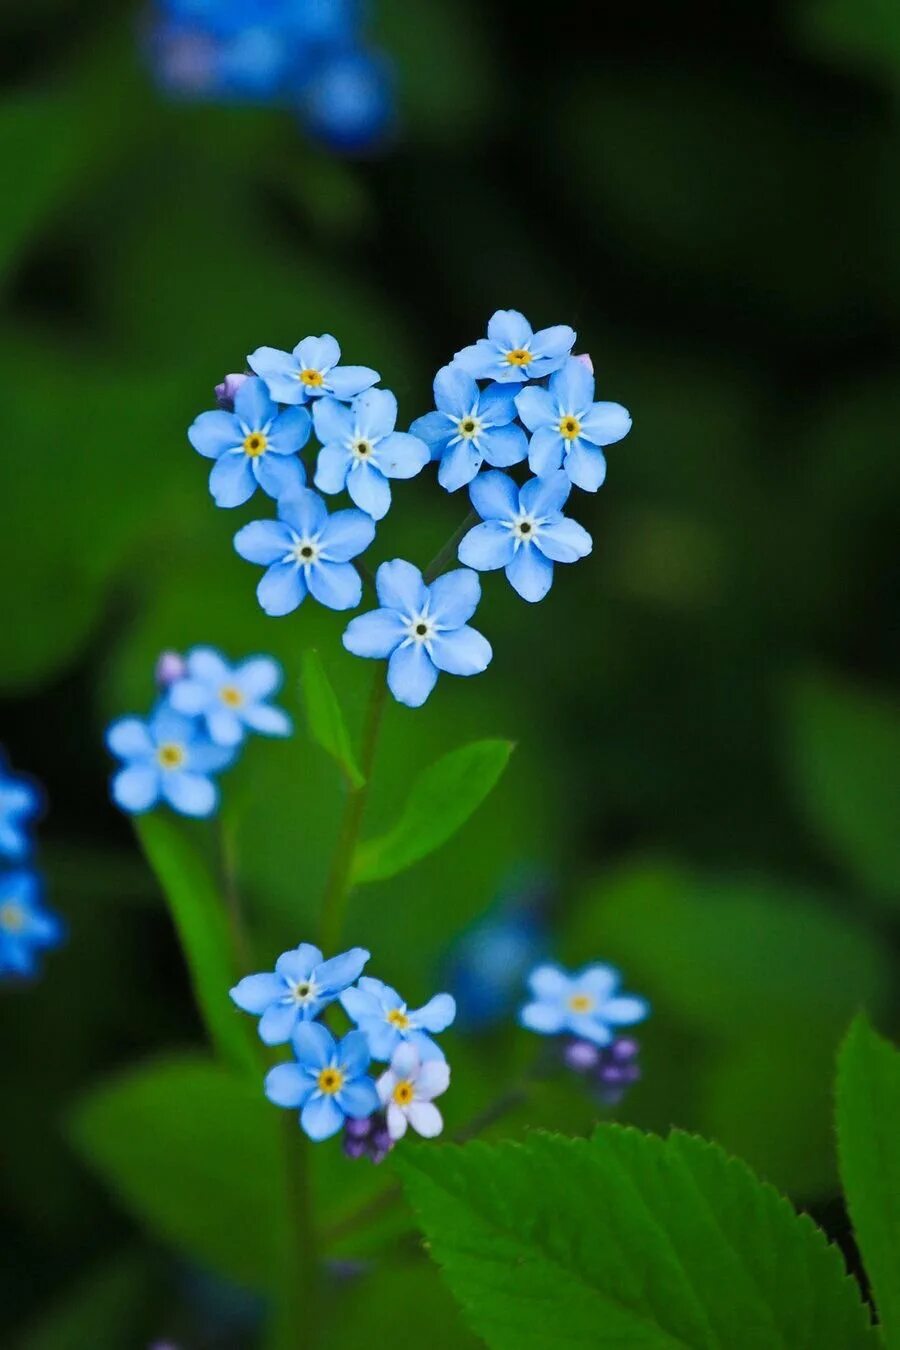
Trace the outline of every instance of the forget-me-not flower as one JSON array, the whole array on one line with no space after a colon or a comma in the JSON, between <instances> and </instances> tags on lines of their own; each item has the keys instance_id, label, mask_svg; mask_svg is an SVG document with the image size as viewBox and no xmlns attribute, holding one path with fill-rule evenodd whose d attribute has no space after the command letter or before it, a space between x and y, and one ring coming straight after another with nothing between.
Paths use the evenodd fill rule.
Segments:
<instances>
[{"instance_id":1,"label":"forget-me-not flower","mask_svg":"<svg viewBox=\"0 0 900 1350\"><path fill-rule=\"evenodd\" d=\"M375 537L375 524L367 513L353 508L338 511L330 516L320 496L311 490L303 489L279 499L278 519L252 522L239 530L234 539L235 549L242 558L268 568L257 587L257 597L264 611L271 616L283 616L297 608L309 592L320 603L334 610L350 609L359 604L362 591L360 576L350 561L365 550Z\"/></svg>"},{"instance_id":2,"label":"forget-me-not flower","mask_svg":"<svg viewBox=\"0 0 900 1350\"><path fill-rule=\"evenodd\" d=\"M260 1017L259 1036L266 1045L286 1043L299 1023L316 1018L322 1010L337 999L359 976L370 956L369 952L361 948L353 948L326 961L320 949L308 943L302 943L296 948L284 953L278 958L274 971L244 977L230 992L231 998L242 1010Z\"/></svg>"},{"instance_id":3,"label":"forget-me-not flower","mask_svg":"<svg viewBox=\"0 0 900 1350\"><path fill-rule=\"evenodd\" d=\"M388 1061L401 1041L414 1045L422 1059L444 1058L443 1051L427 1033L438 1033L450 1026L456 1016L455 1000L447 993L436 994L419 1010L410 1010L397 992L379 980L363 976L356 987L346 989L339 999L343 1008L367 1038L373 1058Z\"/></svg>"},{"instance_id":4,"label":"forget-me-not flower","mask_svg":"<svg viewBox=\"0 0 900 1350\"><path fill-rule=\"evenodd\" d=\"M558 369L568 356L576 338L576 332L567 325L557 325L534 333L530 324L520 312L513 310L497 310L489 321L488 336L456 353L452 364L476 379L486 379L509 383L519 383L540 378Z\"/></svg>"},{"instance_id":5,"label":"forget-me-not flower","mask_svg":"<svg viewBox=\"0 0 900 1350\"><path fill-rule=\"evenodd\" d=\"M440 671L457 675L471 675L484 672L492 657L490 643L466 622L474 613L482 594L477 573L463 568L443 575L428 587L418 568L401 559L382 563L376 574L376 591L381 607L351 620L342 638L346 650L363 657L388 659L387 683L394 698L410 707L420 707L432 691Z\"/></svg>"},{"instance_id":6,"label":"forget-me-not flower","mask_svg":"<svg viewBox=\"0 0 900 1350\"><path fill-rule=\"evenodd\" d=\"M366 1118L379 1109L380 1101L374 1082L367 1074L371 1056L365 1036L360 1031L351 1031L338 1043L322 1023L307 1022L297 1028L292 1039L297 1062L278 1065L266 1074L265 1095L276 1105L290 1109L300 1109L300 1126L313 1141L328 1139L340 1130L346 1118L357 1119Z\"/></svg>"},{"instance_id":7,"label":"forget-me-not flower","mask_svg":"<svg viewBox=\"0 0 900 1350\"><path fill-rule=\"evenodd\" d=\"M299 404L315 400L325 395L347 402L369 388L381 378L377 371L364 366L340 366L340 347L335 338L328 333L318 337L306 337L290 353L267 346L258 347L248 358L248 365L265 383L272 397L284 404Z\"/></svg>"},{"instance_id":8,"label":"forget-me-not flower","mask_svg":"<svg viewBox=\"0 0 900 1350\"><path fill-rule=\"evenodd\" d=\"M126 717L115 721L107 730L106 741L110 751L124 762L113 778L111 788L113 800L121 809L133 814L143 813L163 801L181 814L199 817L209 816L216 810L219 792L211 776L229 765L234 759L235 749L214 744L199 721L180 714L163 701L148 719Z\"/></svg>"},{"instance_id":9,"label":"forget-me-not flower","mask_svg":"<svg viewBox=\"0 0 900 1350\"><path fill-rule=\"evenodd\" d=\"M554 562L571 563L589 554L592 547L591 537L581 525L563 515L562 510L572 487L566 473L558 471L545 478L532 478L520 489L509 476L499 471L491 471L477 477L470 486L470 498L483 523L472 528L459 543L458 557L461 562L482 572L503 568L511 585L526 601L537 602L546 595L552 583Z\"/></svg>"},{"instance_id":10,"label":"forget-me-not flower","mask_svg":"<svg viewBox=\"0 0 900 1350\"><path fill-rule=\"evenodd\" d=\"M429 462L429 451L423 441L411 434L396 432L397 400L390 390L370 389L354 399L349 408L331 398L317 401L313 413L316 433L323 447L319 453L314 481L317 488L332 495L346 489L354 502L376 520L383 518L391 504L390 478L408 479L415 476Z\"/></svg>"},{"instance_id":11,"label":"forget-me-not flower","mask_svg":"<svg viewBox=\"0 0 900 1350\"><path fill-rule=\"evenodd\" d=\"M251 378L242 383L234 395L234 413L222 409L201 413L188 430L189 441L199 453L216 461L210 473L209 486L217 506L230 508L241 505L252 496L258 484L272 498L305 485L305 471L296 454L308 440L311 425L308 412L300 407L280 411L270 397L262 380Z\"/></svg>"},{"instance_id":12,"label":"forget-me-not flower","mask_svg":"<svg viewBox=\"0 0 900 1350\"><path fill-rule=\"evenodd\" d=\"M251 657L232 667L215 649L200 646L187 653L185 674L170 685L169 703L178 712L203 718L211 739L218 744L228 746L239 745L248 730L268 735L285 736L290 734L293 725L286 713L265 701L282 684L282 671L278 662L266 656Z\"/></svg>"},{"instance_id":13,"label":"forget-me-not flower","mask_svg":"<svg viewBox=\"0 0 900 1350\"><path fill-rule=\"evenodd\" d=\"M433 384L436 410L414 421L410 430L430 447L432 458L440 458L438 480L447 491L454 491L473 480L485 460L494 467L507 467L523 461L527 455L528 438L517 423L513 387L496 383L481 392L473 378L460 368L450 365L439 370Z\"/></svg>"},{"instance_id":14,"label":"forget-me-not flower","mask_svg":"<svg viewBox=\"0 0 900 1350\"><path fill-rule=\"evenodd\" d=\"M29 827L42 808L42 794L38 786L25 777L15 773L8 768L0 754L0 858L12 861L18 861L28 856L33 847Z\"/></svg>"},{"instance_id":15,"label":"forget-me-not flower","mask_svg":"<svg viewBox=\"0 0 900 1350\"><path fill-rule=\"evenodd\" d=\"M621 440L629 432L632 422L630 415L621 404L610 402L594 402L595 383L593 374L586 363L578 358L571 358L551 378L547 389L531 386L519 392L515 399L520 418L533 434L529 446L529 464L535 475L544 476L563 467L574 485L590 492L598 490L606 476L606 460L601 448Z\"/></svg>"},{"instance_id":16,"label":"forget-me-not flower","mask_svg":"<svg viewBox=\"0 0 900 1350\"><path fill-rule=\"evenodd\" d=\"M601 1046L609 1045L613 1039L612 1027L632 1025L646 1018L650 1011L649 1004L642 998L617 993L621 978L617 969L605 964L591 965L572 975L558 966L546 963L535 968L529 977L529 986L534 999L521 1009L519 1019L522 1025L541 1034L551 1035L566 1033Z\"/></svg>"},{"instance_id":17,"label":"forget-me-not flower","mask_svg":"<svg viewBox=\"0 0 900 1350\"><path fill-rule=\"evenodd\" d=\"M443 1118L433 1103L433 1098L445 1092L449 1086L450 1070L445 1060L430 1059L423 1062L412 1044L404 1042L395 1050L389 1067L376 1083L380 1102L385 1109L387 1125L392 1141L403 1137L409 1124L421 1137L432 1138L440 1134L443 1128Z\"/></svg>"},{"instance_id":18,"label":"forget-me-not flower","mask_svg":"<svg viewBox=\"0 0 900 1350\"><path fill-rule=\"evenodd\" d=\"M345 46L320 63L302 87L300 102L301 114L311 133L320 141L337 151L351 153L372 148L382 140L391 127L394 107L392 68L382 54L363 48L349 48Z\"/></svg>"},{"instance_id":19,"label":"forget-me-not flower","mask_svg":"<svg viewBox=\"0 0 900 1350\"><path fill-rule=\"evenodd\" d=\"M42 886L39 876L32 870L18 869L0 875L0 976L11 974L26 977L34 972L39 952L57 946L63 940L64 926L60 918L46 908L43 902Z\"/></svg>"}]
</instances>

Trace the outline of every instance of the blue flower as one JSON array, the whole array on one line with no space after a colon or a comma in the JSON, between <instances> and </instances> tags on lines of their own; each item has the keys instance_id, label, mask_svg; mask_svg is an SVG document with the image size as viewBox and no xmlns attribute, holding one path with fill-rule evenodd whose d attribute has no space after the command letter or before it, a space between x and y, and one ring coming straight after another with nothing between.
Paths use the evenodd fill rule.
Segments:
<instances>
[{"instance_id":1,"label":"blue flower","mask_svg":"<svg viewBox=\"0 0 900 1350\"><path fill-rule=\"evenodd\" d=\"M301 1109L300 1126L312 1140L321 1141L334 1135L342 1128L345 1118L358 1119L367 1118L380 1108L380 1100L373 1081L366 1073L370 1062L370 1055L365 1035L358 1031L350 1031L339 1043L321 1023L306 1022L298 1027L293 1037L293 1046L298 1062L278 1065L268 1072L265 1082L266 1097L276 1105L290 1109Z\"/></svg>"},{"instance_id":2,"label":"blue flower","mask_svg":"<svg viewBox=\"0 0 900 1350\"><path fill-rule=\"evenodd\" d=\"M218 791L210 776L233 762L234 748L214 745L200 723L173 710L167 702L162 702L147 720L136 717L125 717L114 722L107 731L107 747L124 763L112 780L112 798L120 808L132 814L143 813L163 801L181 814L198 817L210 816L218 805Z\"/></svg>"},{"instance_id":3,"label":"blue flower","mask_svg":"<svg viewBox=\"0 0 900 1350\"><path fill-rule=\"evenodd\" d=\"M222 409L206 412L197 417L188 432L189 441L199 453L216 461L209 478L210 490L218 507L237 507L252 497L258 483L273 499L305 484L305 471L296 454L308 440L311 423L307 410L295 408L281 412L269 396L262 381L254 378L245 381L234 394L234 413Z\"/></svg>"},{"instance_id":4,"label":"blue flower","mask_svg":"<svg viewBox=\"0 0 900 1350\"><path fill-rule=\"evenodd\" d=\"M563 515L561 510L571 490L571 482L561 470L545 478L532 478L520 489L508 475L496 470L480 475L470 486L472 504L485 522L472 528L459 543L458 557L461 562L480 571L504 568L511 585L526 600L537 603L546 595L552 583L554 562L571 563L589 554L592 547L591 537L581 525Z\"/></svg>"},{"instance_id":5,"label":"blue flower","mask_svg":"<svg viewBox=\"0 0 900 1350\"><path fill-rule=\"evenodd\" d=\"M473 480L485 460L494 467L507 467L523 461L527 455L527 436L515 422L514 388L495 383L481 392L472 377L451 364L442 368L435 376L434 387L436 410L414 421L409 430L428 444L433 458L440 458L438 480L446 490L453 491Z\"/></svg>"},{"instance_id":6,"label":"blue flower","mask_svg":"<svg viewBox=\"0 0 900 1350\"><path fill-rule=\"evenodd\" d=\"M630 414L618 403L594 401L595 384L593 375L587 363L573 357L551 378L547 389L531 386L521 391L515 400L520 417L532 433L529 449L529 465L535 474L542 477L563 467L573 483L585 491L594 492L602 485L606 474L606 460L600 447L616 443L627 434L632 424Z\"/></svg>"},{"instance_id":7,"label":"blue flower","mask_svg":"<svg viewBox=\"0 0 900 1350\"><path fill-rule=\"evenodd\" d=\"M484 672L492 657L491 646L481 634L466 624L479 604L481 592L477 574L462 568L441 576L430 586L426 585L419 570L407 561L397 559L381 564L376 575L376 589L381 608L352 619L343 636L344 648L358 656L389 660L387 682L394 698L412 708L423 705L435 685L439 671L466 676Z\"/></svg>"},{"instance_id":8,"label":"blue flower","mask_svg":"<svg viewBox=\"0 0 900 1350\"><path fill-rule=\"evenodd\" d=\"M323 446L319 454L315 476L315 486L330 495L346 488L352 500L376 520L383 518L391 504L390 478L408 479L414 476L428 463L430 456L426 446L417 436L396 432L397 402L392 392L381 389L370 389L355 399L349 408L330 398L317 402L313 414L316 433Z\"/></svg>"},{"instance_id":9,"label":"blue flower","mask_svg":"<svg viewBox=\"0 0 900 1350\"><path fill-rule=\"evenodd\" d=\"M302 942L297 948L284 953L277 960L274 972L251 975L244 978L230 991L231 998L240 1009L260 1017L259 1036L266 1045L286 1043L300 1023L314 1019L350 985L356 981L371 954L362 948L354 948L326 961L318 947Z\"/></svg>"},{"instance_id":10,"label":"blue flower","mask_svg":"<svg viewBox=\"0 0 900 1350\"><path fill-rule=\"evenodd\" d=\"M40 812L43 802L42 793L38 787L28 779L11 771L0 756L0 857L12 861L18 861L28 856L32 848L29 825Z\"/></svg>"},{"instance_id":11,"label":"blue flower","mask_svg":"<svg viewBox=\"0 0 900 1350\"><path fill-rule=\"evenodd\" d=\"M381 377L375 370L362 366L339 366L341 348L333 336L325 334L319 337L306 337L290 353L267 346L258 347L248 358L248 364L265 383L272 397L285 404L298 404L315 400L325 395L347 402L376 383Z\"/></svg>"},{"instance_id":12,"label":"blue flower","mask_svg":"<svg viewBox=\"0 0 900 1350\"><path fill-rule=\"evenodd\" d=\"M283 616L297 608L309 592L320 603L331 609L344 610L359 605L362 589L360 577L350 560L365 550L375 537L375 526L369 515L356 509L341 510L329 517L325 504L315 492L304 489L279 500L278 520L256 521L245 526L235 535L234 546L241 558L268 568L257 587L257 596L264 611L271 616Z\"/></svg>"},{"instance_id":13,"label":"blue flower","mask_svg":"<svg viewBox=\"0 0 900 1350\"><path fill-rule=\"evenodd\" d=\"M377 979L362 976L357 987L347 989L341 996L341 1004L349 1016L366 1036L373 1059L389 1061L399 1043L407 1041L415 1047L421 1059L444 1058L444 1053L427 1032L438 1033L450 1026L456 1015L455 1001L448 993L437 994L418 1010L410 1010L396 991Z\"/></svg>"},{"instance_id":14,"label":"blue flower","mask_svg":"<svg viewBox=\"0 0 900 1350\"><path fill-rule=\"evenodd\" d=\"M519 383L542 377L559 368L568 356L576 338L575 330L566 325L557 325L535 333L523 315L516 310L497 310L488 324L488 336L456 353L452 364L476 379L488 379L502 382Z\"/></svg>"},{"instance_id":15,"label":"blue flower","mask_svg":"<svg viewBox=\"0 0 900 1350\"><path fill-rule=\"evenodd\" d=\"M61 920L44 906L40 878L35 872L23 869L6 872L0 876L0 975L29 976L35 971L38 952L60 945L64 936L64 926Z\"/></svg>"},{"instance_id":16,"label":"blue flower","mask_svg":"<svg viewBox=\"0 0 900 1350\"><path fill-rule=\"evenodd\" d=\"M391 126L394 106L392 70L382 55L361 49L338 50L319 64L303 87L300 105L300 112L311 134L326 145L339 152L354 153L371 149L384 139Z\"/></svg>"},{"instance_id":17,"label":"blue flower","mask_svg":"<svg viewBox=\"0 0 900 1350\"><path fill-rule=\"evenodd\" d=\"M453 944L444 967L444 977L455 995L458 1006L457 1024L468 1030L489 1026L505 1019L518 999L525 975L546 952L548 939L541 911L546 892L538 880L531 880L522 887L518 884L500 904L466 930Z\"/></svg>"},{"instance_id":18,"label":"blue flower","mask_svg":"<svg viewBox=\"0 0 900 1350\"><path fill-rule=\"evenodd\" d=\"M203 717L210 738L218 745L233 746L240 744L247 730L278 736L288 736L292 729L290 718L281 710L264 701L282 685L281 665L271 658L262 656L250 658L233 667L224 660L221 654L209 647L195 647L187 654L185 675L171 684L168 701L175 710L184 714Z\"/></svg>"},{"instance_id":19,"label":"blue flower","mask_svg":"<svg viewBox=\"0 0 900 1350\"><path fill-rule=\"evenodd\" d=\"M535 1000L521 1008L519 1021L527 1028L546 1035L566 1033L603 1047L613 1040L612 1027L632 1025L646 1018L650 1011L648 1003L641 998L616 994L621 979L619 972L611 966L600 964L590 965L572 976L556 965L546 964L535 968L529 977L529 985Z\"/></svg>"}]
</instances>

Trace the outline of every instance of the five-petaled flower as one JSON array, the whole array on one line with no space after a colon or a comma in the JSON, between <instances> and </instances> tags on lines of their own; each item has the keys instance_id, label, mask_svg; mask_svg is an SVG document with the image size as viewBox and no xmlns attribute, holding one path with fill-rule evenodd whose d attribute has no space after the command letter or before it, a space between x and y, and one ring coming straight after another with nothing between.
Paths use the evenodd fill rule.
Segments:
<instances>
[{"instance_id":1,"label":"five-petaled flower","mask_svg":"<svg viewBox=\"0 0 900 1350\"><path fill-rule=\"evenodd\" d=\"M512 383L541 378L558 369L568 356L576 338L575 330L566 325L557 325L534 333L528 321L520 312L513 310L497 310L489 321L486 337L456 353L452 364L476 379L486 379Z\"/></svg>"},{"instance_id":2,"label":"five-petaled flower","mask_svg":"<svg viewBox=\"0 0 900 1350\"><path fill-rule=\"evenodd\" d=\"M515 402L521 419L532 433L529 448L529 464L535 475L544 476L563 466L574 485L588 492L597 491L605 479L606 461L601 447L618 442L629 432L632 423L630 415L622 405L612 402L594 402L595 381L592 372L580 358L572 358L552 376L547 389L531 385L518 393Z\"/></svg>"},{"instance_id":3,"label":"five-petaled flower","mask_svg":"<svg viewBox=\"0 0 900 1350\"><path fill-rule=\"evenodd\" d=\"M361 948L353 948L326 961L318 947L302 942L298 947L282 954L276 962L275 971L245 976L230 992L231 998L240 1009L260 1017L258 1030L261 1040L269 1046L287 1042L299 1024L314 1019L358 978L370 956L369 952Z\"/></svg>"},{"instance_id":4,"label":"five-petaled flower","mask_svg":"<svg viewBox=\"0 0 900 1350\"><path fill-rule=\"evenodd\" d=\"M513 386L494 383L481 392L474 379L460 368L450 365L442 368L436 375L433 386L436 410L414 421L410 430L430 447L432 458L439 458L438 480L445 489L452 492L468 483L475 477L484 461L496 467L507 467L523 461L527 455L527 438L521 427L515 423L516 412Z\"/></svg>"},{"instance_id":5,"label":"five-petaled flower","mask_svg":"<svg viewBox=\"0 0 900 1350\"><path fill-rule=\"evenodd\" d=\"M28 856L33 848L29 826L40 811L42 804L41 790L27 778L11 771L0 755L0 857L12 861L18 861Z\"/></svg>"},{"instance_id":6,"label":"five-petaled flower","mask_svg":"<svg viewBox=\"0 0 900 1350\"><path fill-rule=\"evenodd\" d=\"M144 813L162 800L179 813L199 817L209 816L215 811L218 801L218 791L210 776L228 766L234 758L234 748L214 744L199 721L175 712L165 701L146 719L127 717L117 720L108 728L106 739L109 750L125 763L112 779L112 797L119 807L132 814Z\"/></svg>"},{"instance_id":7,"label":"five-petaled flower","mask_svg":"<svg viewBox=\"0 0 900 1350\"><path fill-rule=\"evenodd\" d=\"M231 667L219 652L209 647L197 646L187 653L185 674L169 686L169 701L175 710L187 715L202 717L212 740L220 745L233 746L241 743L247 730L269 735L284 736L291 734L292 724L286 713L264 701L282 685L282 671L279 663L269 657L259 656L247 659Z\"/></svg>"},{"instance_id":8,"label":"five-petaled flower","mask_svg":"<svg viewBox=\"0 0 900 1350\"><path fill-rule=\"evenodd\" d=\"M274 1104L290 1109L300 1109L300 1126L313 1141L328 1139L340 1130L346 1118L357 1119L366 1118L379 1108L379 1097L374 1082L366 1073L371 1060L367 1039L360 1031L351 1031L338 1043L322 1023L306 1022L297 1027L292 1038L297 1063L280 1064L270 1070L265 1079L265 1094Z\"/></svg>"},{"instance_id":9,"label":"five-petaled flower","mask_svg":"<svg viewBox=\"0 0 900 1350\"><path fill-rule=\"evenodd\" d=\"M565 473L557 471L545 478L532 478L520 489L507 474L494 470L479 476L470 485L470 498L483 523L472 528L459 543L458 557L461 562L480 571L503 568L511 585L526 600L536 602L546 595L552 583L554 562L571 563L591 553L592 539L581 525L563 515L562 510L572 487Z\"/></svg>"},{"instance_id":10,"label":"five-petaled flower","mask_svg":"<svg viewBox=\"0 0 900 1350\"><path fill-rule=\"evenodd\" d=\"M333 336L326 334L319 337L306 337L290 353L263 345L248 357L248 365L265 383L273 399L285 404L300 404L328 396L343 401L348 401L369 388L381 378L377 371L364 366L340 366L340 346Z\"/></svg>"},{"instance_id":11,"label":"five-petaled flower","mask_svg":"<svg viewBox=\"0 0 900 1350\"><path fill-rule=\"evenodd\" d=\"M41 880L32 870L20 869L8 872L0 877L0 975L28 976L34 972L39 952L58 945L63 940L64 928L62 921L43 905Z\"/></svg>"},{"instance_id":12,"label":"five-petaled flower","mask_svg":"<svg viewBox=\"0 0 900 1350\"><path fill-rule=\"evenodd\" d=\"M444 1124L440 1113L433 1103L433 1098L448 1090L451 1070L444 1059L421 1060L414 1045L405 1041L394 1052L389 1068L377 1081L378 1096L386 1112L386 1121L391 1138L395 1140L403 1137L409 1124L421 1137L432 1138L441 1133Z\"/></svg>"},{"instance_id":13,"label":"five-petaled flower","mask_svg":"<svg viewBox=\"0 0 900 1350\"><path fill-rule=\"evenodd\" d=\"M329 517L325 504L315 491L303 489L279 499L278 519L252 522L239 530L234 539L235 549L242 558L268 568L257 587L257 597L264 611L271 616L283 616L297 608L309 592L320 603L334 610L350 609L359 604L362 591L360 576L350 561L368 547L375 535L375 526L369 514L353 508L338 511Z\"/></svg>"},{"instance_id":14,"label":"five-petaled flower","mask_svg":"<svg viewBox=\"0 0 900 1350\"><path fill-rule=\"evenodd\" d=\"M420 1009L410 1010L395 990L377 979L362 976L357 987L346 989L339 999L343 1008L366 1036L373 1058L388 1061L401 1042L408 1042L417 1050L421 1059L444 1058L443 1051L427 1033L439 1033L452 1024L456 1013L455 1000L447 993L436 994Z\"/></svg>"},{"instance_id":15,"label":"five-petaled flower","mask_svg":"<svg viewBox=\"0 0 900 1350\"><path fill-rule=\"evenodd\" d=\"M352 653L364 657L388 659L387 683L394 698L410 707L420 707L428 697L440 672L466 676L484 672L493 655L488 641L467 623L479 603L482 588L475 572L463 568L444 574L428 587L418 568L401 559L382 563L376 575L376 590L381 608L352 619L343 636L344 647Z\"/></svg>"},{"instance_id":16,"label":"five-petaled flower","mask_svg":"<svg viewBox=\"0 0 900 1350\"><path fill-rule=\"evenodd\" d=\"M544 964L533 969L528 982L534 999L520 1010L520 1023L528 1029L547 1035L566 1033L601 1046L609 1045L614 1037L610 1028L635 1024L647 1017L650 1011L649 1005L643 998L618 994L621 977L616 968L603 964L593 964L572 975L556 965Z\"/></svg>"},{"instance_id":17,"label":"five-petaled flower","mask_svg":"<svg viewBox=\"0 0 900 1350\"><path fill-rule=\"evenodd\" d=\"M383 389L370 389L353 400L350 408L331 398L318 401L313 410L315 431L323 447L319 454L314 482L317 488L332 495L346 489L354 502L376 520L384 518L391 504L390 478L408 479L414 477L430 459L428 447L417 436L395 431L398 408L394 393Z\"/></svg>"},{"instance_id":18,"label":"five-petaled flower","mask_svg":"<svg viewBox=\"0 0 900 1350\"><path fill-rule=\"evenodd\" d=\"M188 430L189 441L202 456L217 460L210 473L209 486L217 506L236 507L250 499L258 483L268 495L277 499L281 494L305 485L305 471L297 453L309 438L311 424L308 412L300 407L280 411L268 394L261 379L251 378L242 383L234 395L234 413L222 409L201 413Z\"/></svg>"}]
</instances>

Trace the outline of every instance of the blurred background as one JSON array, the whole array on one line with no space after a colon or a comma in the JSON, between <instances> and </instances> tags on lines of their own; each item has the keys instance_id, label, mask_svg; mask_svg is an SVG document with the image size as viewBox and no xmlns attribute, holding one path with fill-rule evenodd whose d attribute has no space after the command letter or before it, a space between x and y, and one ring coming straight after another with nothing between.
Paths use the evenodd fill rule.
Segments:
<instances>
[{"instance_id":1,"label":"blurred background","mask_svg":"<svg viewBox=\"0 0 900 1350\"><path fill-rule=\"evenodd\" d=\"M215 509L184 429L212 401L212 386L260 343L289 348L308 333L334 332L348 361L375 366L399 398L402 427L431 408L431 377L502 306L522 309L536 327L571 322L595 364L599 396L630 408L635 429L610 451L607 485L569 508L596 540L592 559L559 572L547 601L529 607L498 577L486 578L479 618L496 658L479 680L443 682L422 712L390 706L369 827L389 824L411 775L442 751L483 734L519 743L502 785L452 843L407 874L356 893L346 937L373 950L372 970L417 1001L451 979L472 1032L447 1037L455 1078L445 1114L459 1129L536 1049L472 959L488 939L458 943L485 916L513 917L511 940L574 964L612 959L656 1010L641 1034L644 1078L615 1113L646 1128L700 1130L741 1155L848 1243L836 1182L830 1099L835 1047L858 1006L896 1034L900 722L889 693L896 666L900 281L900 15L876 0L616 5L489 6L470 0L374 1L365 23L383 73L374 145L259 96L175 97L160 65L157 19L142 7L36 0L3 16L0 140L6 180L0 226L4 448L0 463L0 565L7 579L0 636L0 736L15 767L41 779L50 805L39 836L50 898L71 932L35 983L0 990L4 1343L25 1350L139 1346L168 1337L187 1347L251 1345L260 1269L235 1203L260 1164L251 1151L223 1157L222 1211L199 1215L189 1235L162 1212L152 1219L100 1169L88 1094L149 1058L198 1052L202 1035L170 921L126 820L108 804L103 728L113 715L149 708L158 651L212 642L233 658L268 650L283 660L295 738L252 746L223 786L262 963L308 935L341 802L336 771L304 735L297 683L300 653L315 645L356 729L371 671L340 648L343 617L309 605L285 620L267 620L253 598L258 574L232 552L234 530L271 510L264 497L233 513ZM328 1333L334 1346L355 1347L411 1302L436 1307L435 1346L472 1343L415 1244L401 1240L376 1281L362 1271ZM466 512L426 474L401 486L368 558L429 559ZM499 1134L539 1124L578 1134L598 1113L576 1082L549 1083ZM316 1151L321 1204L338 1218L387 1178L331 1149ZM144 1148L126 1114L112 1125L125 1154ZM169 1169L147 1155L148 1186L165 1191ZM335 1256L366 1257L351 1241Z\"/></svg>"}]
</instances>

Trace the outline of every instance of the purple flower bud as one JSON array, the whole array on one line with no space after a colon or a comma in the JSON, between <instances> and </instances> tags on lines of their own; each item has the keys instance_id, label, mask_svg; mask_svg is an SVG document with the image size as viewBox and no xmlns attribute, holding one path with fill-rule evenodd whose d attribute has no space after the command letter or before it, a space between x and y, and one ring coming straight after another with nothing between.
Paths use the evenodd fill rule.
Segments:
<instances>
[{"instance_id":1,"label":"purple flower bud","mask_svg":"<svg viewBox=\"0 0 900 1350\"><path fill-rule=\"evenodd\" d=\"M601 1062L601 1053L597 1046L585 1040L572 1040L567 1042L563 1050L563 1061L567 1067L578 1073L588 1073L596 1069Z\"/></svg>"},{"instance_id":2,"label":"purple flower bud","mask_svg":"<svg viewBox=\"0 0 900 1350\"><path fill-rule=\"evenodd\" d=\"M609 1052L610 1056L616 1060L621 1061L629 1061L636 1058L639 1052L640 1047L638 1042L632 1038L626 1037L620 1037L610 1047Z\"/></svg>"},{"instance_id":3,"label":"purple flower bud","mask_svg":"<svg viewBox=\"0 0 900 1350\"><path fill-rule=\"evenodd\" d=\"M367 1139L371 1132L371 1122L369 1118L355 1119L349 1117L345 1119L344 1129L347 1136L355 1140Z\"/></svg>"},{"instance_id":4,"label":"purple flower bud","mask_svg":"<svg viewBox=\"0 0 900 1350\"><path fill-rule=\"evenodd\" d=\"M368 1141L364 1139L355 1139L345 1134L343 1141L343 1151L346 1156L351 1159L358 1159L367 1155L369 1148Z\"/></svg>"},{"instance_id":5,"label":"purple flower bud","mask_svg":"<svg viewBox=\"0 0 900 1350\"><path fill-rule=\"evenodd\" d=\"M385 1125L374 1130L370 1141L372 1149L384 1156L388 1153L393 1146L393 1141Z\"/></svg>"},{"instance_id":6,"label":"purple flower bud","mask_svg":"<svg viewBox=\"0 0 900 1350\"><path fill-rule=\"evenodd\" d=\"M250 376L246 373L229 373L220 383L216 385L214 391L216 399L220 407L229 411L233 411L234 399L237 392L243 384Z\"/></svg>"},{"instance_id":7,"label":"purple flower bud","mask_svg":"<svg viewBox=\"0 0 900 1350\"><path fill-rule=\"evenodd\" d=\"M178 680L184 678L187 672L187 666L182 656L174 651L168 650L162 652L158 659L155 670L155 678L157 685L161 690L165 690Z\"/></svg>"}]
</instances>

